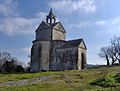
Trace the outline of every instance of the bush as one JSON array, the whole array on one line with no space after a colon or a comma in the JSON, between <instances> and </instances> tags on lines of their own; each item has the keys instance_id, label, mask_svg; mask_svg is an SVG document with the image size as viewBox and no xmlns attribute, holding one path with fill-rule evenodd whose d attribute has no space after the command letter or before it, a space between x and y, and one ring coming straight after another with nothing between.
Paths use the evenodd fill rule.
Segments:
<instances>
[{"instance_id":1,"label":"bush","mask_svg":"<svg viewBox=\"0 0 120 91\"><path fill-rule=\"evenodd\" d=\"M20 65L16 64L16 61L12 59L11 61L5 61L5 62L2 66L2 72L24 72L24 68Z\"/></svg>"},{"instance_id":2,"label":"bush","mask_svg":"<svg viewBox=\"0 0 120 91\"><path fill-rule=\"evenodd\" d=\"M120 73L117 73L114 77L116 83L120 83Z\"/></svg>"},{"instance_id":3,"label":"bush","mask_svg":"<svg viewBox=\"0 0 120 91\"><path fill-rule=\"evenodd\" d=\"M105 76L100 77L90 83L91 85L95 85L103 87L113 87L120 86L120 74L116 73L118 74L108 74Z\"/></svg>"},{"instance_id":4,"label":"bush","mask_svg":"<svg viewBox=\"0 0 120 91\"><path fill-rule=\"evenodd\" d=\"M20 65L17 65L15 69L15 72L24 72L24 68Z\"/></svg>"},{"instance_id":5,"label":"bush","mask_svg":"<svg viewBox=\"0 0 120 91\"><path fill-rule=\"evenodd\" d=\"M22 68L22 63L20 63L17 59L17 58L11 56L10 53L3 51L2 53L0 50L0 73L1 71L4 72L23 72L24 70L23 66Z\"/></svg>"}]
</instances>

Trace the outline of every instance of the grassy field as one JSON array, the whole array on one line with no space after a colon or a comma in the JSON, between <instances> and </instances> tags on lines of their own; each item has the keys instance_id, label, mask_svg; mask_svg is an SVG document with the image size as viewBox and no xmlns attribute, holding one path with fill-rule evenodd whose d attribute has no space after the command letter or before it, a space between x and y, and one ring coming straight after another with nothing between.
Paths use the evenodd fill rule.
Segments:
<instances>
[{"instance_id":1,"label":"grassy field","mask_svg":"<svg viewBox=\"0 0 120 91\"><path fill-rule=\"evenodd\" d=\"M52 72L50 71L46 72L30 73L8 73L10 74L4 73L0 73L0 91L120 91L120 66L117 66L113 67L104 67L89 69L84 70L80 71L76 70L67 71L69 70L63 71ZM19 81L27 81L28 83L24 85L23 83L22 85L16 84L7 84L10 82L17 82Z\"/></svg>"}]
</instances>

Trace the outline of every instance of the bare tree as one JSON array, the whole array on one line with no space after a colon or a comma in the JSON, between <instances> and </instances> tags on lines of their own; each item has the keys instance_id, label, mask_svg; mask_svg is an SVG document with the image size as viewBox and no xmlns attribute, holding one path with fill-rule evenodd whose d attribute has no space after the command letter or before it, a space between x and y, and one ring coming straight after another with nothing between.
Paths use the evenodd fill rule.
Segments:
<instances>
[{"instance_id":1,"label":"bare tree","mask_svg":"<svg viewBox=\"0 0 120 91\"><path fill-rule=\"evenodd\" d=\"M116 62L118 62L120 65L120 37L116 37L116 36L112 39L111 40L110 45L107 47L102 47L100 50L99 57L104 58L106 59L107 63L107 65L110 65L110 61L111 61L111 65L112 65Z\"/></svg>"},{"instance_id":2,"label":"bare tree","mask_svg":"<svg viewBox=\"0 0 120 91\"><path fill-rule=\"evenodd\" d=\"M109 67L110 63L109 56L108 51L109 53L109 48L107 47L102 47L100 50L100 51L99 55L98 53L99 57L104 58L107 60L107 64Z\"/></svg>"},{"instance_id":3,"label":"bare tree","mask_svg":"<svg viewBox=\"0 0 120 91\"><path fill-rule=\"evenodd\" d=\"M115 37L112 39L111 38L111 43L110 47L111 45L111 49L112 51L111 52L113 55L116 61L118 61L120 64L120 37L113 36Z\"/></svg>"},{"instance_id":4,"label":"bare tree","mask_svg":"<svg viewBox=\"0 0 120 91\"><path fill-rule=\"evenodd\" d=\"M2 69L2 65L7 61L13 60L12 59L12 58L10 54L10 53L3 51L4 52L0 51L0 72Z\"/></svg>"},{"instance_id":5,"label":"bare tree","mask_svg":"<svg viewBox=\"0 0 120 91\"><path fill-rule=\"evenodd\" d=\"M0 71L7 72L16 72L14 71L18 72L23 71L24 67L23 69L23 63L17 60L19 59L16 58L11 56L10 53L3 51L4 52L0 52Z\"/></svg>"}]
</instances>

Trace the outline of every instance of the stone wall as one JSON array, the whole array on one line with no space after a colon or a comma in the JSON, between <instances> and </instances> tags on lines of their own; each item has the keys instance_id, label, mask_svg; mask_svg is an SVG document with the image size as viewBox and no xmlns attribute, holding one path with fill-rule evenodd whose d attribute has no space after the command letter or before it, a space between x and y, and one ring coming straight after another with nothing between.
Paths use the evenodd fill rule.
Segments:
<instances>
[{"instance_id":1,"label":"stone wall","mask_svg":"<svg viewBox=\"0 0 120 91\"><path fill-rule=\"evenodd\" d=\"M52 39L55 40L65 40L65 33L62 32L56 29L51 30L53 31L53 32L52 36L53 34Z\"/></svg>"},{"instance_id":2,"label":"stone wall","mask_svg":"<svg viewBox=\"0 0 120 91\"><path fill-rule=\"evenodd\" d=\"M51 35L52 37L51 33L51 29L49 28L46 29L37 31L36 34L36 40L41 40L42 41L47 40L51 40Z\"/></svg>"},{"instance_id":3,"label":"stone wall","mask_svg":"<svg viewBox=\"0 0 120 91\"><path fill-rule=\"evenodd\" d=\"M77 65L78 55L78 48L77 47L71 48L62 48L60 47L67 43L66 41L52 41L51 43L51 47L50 50L51 48L50 53L51 51L50 56L51 54L50 59L50 70L73 70L71 69L76 70L77 69Z\"/></svg>"},{"instance_id":4,"label":"stone wall","mask_svg":"<svg viewBox=\"0 0 120 91\"><path fill-rule=\"evenodd\" d=\"M87 53L84 45L83 42L79 45L78 50L78 68L79 70L84 69L85 69L87 64L86 65L87 59Z\"/></svg>"},{"instance_id":5,"label":"stone wall","mask_svg":"<svg viewBox=\"0 0 120 91\"><path fill-rule=\"evenodd\" d=\"M34 41L33 43L31 54L32 54L31 57L31 69L32 67L31 71L36 72L34 71L49 70L78 70L76 69L80 70L86 68L86 61L87 59L86 54L87 56L86 51L86 49L83 42L80 43L79 47L70 47L64 48L63 45L67 44L67 41L58 40L54 40L52 41Z\"/></svg>"},{"instance_id":6,"label":"stone wall","mask_svg":"<svg viewBox=\"0 0 120 91\"><path fill-rule=\"evenodd\" d=\"M31 57L30 70L31 72L35 72L39 71L39 65L40 67L39 63L40 64L38 60L38 43L36 42L34 42L31 49ZM40 46L40 45L39 44L39 46Z\"/></svg>"},{"instance_id":7,"label":"stone wall","mask_svg":"<svg viewBox=\"0 0 120 91\"><path fill-rule=\"evenodd\" d=\"M77 61L78 59L77 48L65 48L63 49L57 49L56 60L56 61L61 63L59 63L60 65L60 70L76 70L77 68Z\"/></svg>"},{"instance_id":8,"label":"stone wall","mask_svg":"<svg viewBox=\"0 0 120 91\"><path fill-rule=\"evenodd\" d=\"M57 60L56 56L58 53L57 52L57 48L59 48L67 42L65 41L60 41L56 40L58 41L53 40L52 42L51 40L50 51L50 59L49 57L50 61L49 68L51 70L60 70L61 69L60 66L60 62L61 61Z\"/></svg>"},{"instance_id":9,"label":"stone wall","mask_svg":"<svg viewBox=\"0 0 120 91\"><path fill-rule=\"evenodd\" d=\"M42 41L41 55L42 56L38 58L40 58L40 70L49 70L49 52L50 42L48 41Z\"/></svg>"},{"instance_id":10,"label":"stone wall","mask_svg":"<svg viewBox=\"0 0 120 91\"><path fill-rule=\"evenodd\" d=\"M35 41L33 44L32 50L31 53L31 71L33 71L34 73L34 71L49 70L49 53L50 41Z\"/></svg>"}]
</instances>

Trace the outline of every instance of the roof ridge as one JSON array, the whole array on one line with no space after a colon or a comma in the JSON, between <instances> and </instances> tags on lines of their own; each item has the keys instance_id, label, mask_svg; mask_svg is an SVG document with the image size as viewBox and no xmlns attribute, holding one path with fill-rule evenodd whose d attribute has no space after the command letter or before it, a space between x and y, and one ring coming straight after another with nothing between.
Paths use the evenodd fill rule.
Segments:
<instances>
[{"instance_id":1,"label":"roof ridge","mask_svg":"<svg viewBox=\"0 0 120 91\"><path fill-rule=\"evenodd\" d=\"M83 38L78 39L68 40L68 42L71 41L83 40Z\"/></svg>"}]
</instances>

